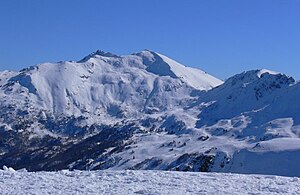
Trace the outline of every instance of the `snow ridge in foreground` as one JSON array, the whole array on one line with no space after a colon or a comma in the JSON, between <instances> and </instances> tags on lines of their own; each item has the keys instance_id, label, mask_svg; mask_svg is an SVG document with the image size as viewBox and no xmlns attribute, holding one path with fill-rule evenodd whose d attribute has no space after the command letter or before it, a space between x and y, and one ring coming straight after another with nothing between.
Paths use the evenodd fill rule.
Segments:
<instances>
[{"instance_id":1,"label":"snow ridge in foreground","mask_svg":"<svg viewBox=\"0 0 300 195\"><path fill-rule=\"evenodd\" d=\"M297 194L300 189L300 182L299 178L257 175L224 174L216 173L191 173L177 172L155 171L69 171L65 170L57 172L37 172L15 171L7 169L6 171L0 171L0 193L3 194L214 194Z\"/></svg>"}]
</instances>

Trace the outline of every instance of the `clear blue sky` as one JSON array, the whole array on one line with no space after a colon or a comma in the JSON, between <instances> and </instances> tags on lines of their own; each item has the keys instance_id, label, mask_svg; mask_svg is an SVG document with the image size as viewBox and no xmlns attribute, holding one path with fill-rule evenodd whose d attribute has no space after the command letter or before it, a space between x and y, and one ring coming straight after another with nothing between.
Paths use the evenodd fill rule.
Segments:
<instances>
[{"instance_id":1,"label":"clear blue sky","mask_svg":"<svg viewBox=\"0 0 300 195\"><path fill-rule=\"evenodd\" d=\"M283 72L300 79L300 0L294 0L150 0L50 0L2 0L0 4L0 69L18 70L27 66L48 61L53 62L63 60L78 60L95 50L99 49L118 54L129 54L146 48L166 55L186 65L199 68L223 79L245 70L261 68L265 68Z\"/></svg>"}]
</instances>

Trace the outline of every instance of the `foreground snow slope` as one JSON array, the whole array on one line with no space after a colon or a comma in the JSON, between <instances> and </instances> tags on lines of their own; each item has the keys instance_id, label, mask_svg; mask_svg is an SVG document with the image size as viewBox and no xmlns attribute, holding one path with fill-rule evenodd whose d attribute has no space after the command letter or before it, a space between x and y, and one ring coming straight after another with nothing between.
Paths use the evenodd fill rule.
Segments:
<instances>
[{"instance_id":1,"label":"foreground snow slope","mask_svg":"<svg viewBox=\"0 0 300 195\"><path fill-rule=\"evenodd\" d=\"M300 182L299 178L294 178L274 176L254 175L225 174L213 173L192 173L176 172L154 171L81 171L39 172L26 172L0 171L0 194L86 194L178 194L267 194L298 194L300 190Z\"/></svg>"}]
</instances>

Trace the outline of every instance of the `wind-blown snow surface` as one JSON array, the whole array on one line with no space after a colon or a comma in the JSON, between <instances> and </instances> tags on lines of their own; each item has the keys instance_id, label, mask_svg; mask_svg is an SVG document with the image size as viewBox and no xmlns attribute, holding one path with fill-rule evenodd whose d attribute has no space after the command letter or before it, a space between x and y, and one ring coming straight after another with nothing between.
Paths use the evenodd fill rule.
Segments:
<instances>
[{"instance_id":1,"label":"wind-blown snow surface","mask_svg":"<svg viewBox=\"0 0 300 195\"><path fill-rule=\"evenodd\" d=\"M200 70L189 68L155 52L146 50L127 56L119 56L109 53L98 51L76 62L45 63L16 72L0 72L0 165L7 165L16 169L25 168L31 171L44 170L78 169L87 170L105 169L122 170L126 169L196 171L203 171L270 174L289 176L300 176L300 103L300 83L287 75L267 70L252 70L235 75L224 82Z\"/></svg>"},{"instance_id":2,"label":"wind-blown snow surface","mask_svg":"<svg viewBox=\"0 0 300 195\"><path fill-rule=\"evenodd\" d=\"M0 171L0 193L3 194L91 194L239 194L298 194L300 190L300 182L299 178L294 178L274 176L252 175L227 174L213 173L190 173L176 172L154 171L79 171L39 172L26 172Z\"/></svg>"}]
</instances>

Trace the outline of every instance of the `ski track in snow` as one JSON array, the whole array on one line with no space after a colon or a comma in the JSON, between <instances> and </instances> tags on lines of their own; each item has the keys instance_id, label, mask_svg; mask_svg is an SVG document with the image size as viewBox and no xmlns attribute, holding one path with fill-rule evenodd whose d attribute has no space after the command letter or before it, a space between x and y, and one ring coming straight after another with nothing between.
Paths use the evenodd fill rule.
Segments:
<instances>
[{"instance_id":1,"label":"ski track in snow","mask_svg":"<svg viewBox=\"0 0 300 195\"><path fill-rule=\"evenodd\" d=\"M156 171L71 171L65 170L57 172L36 172L16 171L9 169L4 171L0 170L0 193L3 194L91 194L298 194L300 190L300 182L299 178L293 177L287 177L260 175L225 174L217 173L192 173L178 172Z\"/></svg>"}]
</instances>

